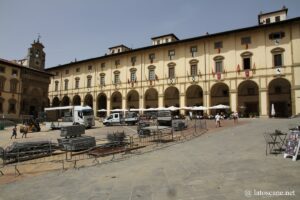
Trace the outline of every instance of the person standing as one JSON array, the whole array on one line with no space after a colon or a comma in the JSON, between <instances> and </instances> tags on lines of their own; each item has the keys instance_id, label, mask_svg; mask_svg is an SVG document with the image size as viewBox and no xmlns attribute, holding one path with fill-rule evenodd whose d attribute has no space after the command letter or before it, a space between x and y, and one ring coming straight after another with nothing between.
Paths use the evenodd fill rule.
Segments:
<instances>
[{"instance_id":1,"label":"person standing","mask_svg":"<svg viewBox=\"0 0 300 200\"><path fill-rule=\"evenodd\" d=\"M233 114L234 124L238 123L238 112L234 112Z\"/></svg>"},{"instance_id":2,"label":"person standing","mask_svg":"<svg viewBox=\"0 0 300 200\"><path fill-rule=\"evenodd\" d=\"M11 138L11 140L14 136L16 140L17 134L17 125L15 125L13 129L12 135Z\"/></svg>"},{"instance_id":3,"label":"person standing","mask_svg":"<svg viewBox=\"0 0 300 200\"><path fill-rule=\"evenodd\" d=\"M218 112L215 117L216 125L216 127L221 127L220 121L221 119L221 117Z\"/></svg>"}]
</instances>

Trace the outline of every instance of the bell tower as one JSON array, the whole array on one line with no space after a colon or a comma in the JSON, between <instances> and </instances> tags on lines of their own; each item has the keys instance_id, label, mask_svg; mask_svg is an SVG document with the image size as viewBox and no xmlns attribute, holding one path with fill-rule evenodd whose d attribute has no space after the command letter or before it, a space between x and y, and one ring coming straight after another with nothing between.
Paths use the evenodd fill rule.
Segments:
<instances>
[{"instance_id":1,"label":"bell tower","mask_svg":"<svg viewBox=\"0 0 300 200\"><path fill-rule=\"evenodd\" d=\"M28 56L27 54L28 63L28 67L44 71L45 69L45 57L46 55L44 51L43 52L44 47L42 43L40 41L40 37L39 35L37 41L34 40L31 46L28 50Z\"/></svg>"}]
</instances>

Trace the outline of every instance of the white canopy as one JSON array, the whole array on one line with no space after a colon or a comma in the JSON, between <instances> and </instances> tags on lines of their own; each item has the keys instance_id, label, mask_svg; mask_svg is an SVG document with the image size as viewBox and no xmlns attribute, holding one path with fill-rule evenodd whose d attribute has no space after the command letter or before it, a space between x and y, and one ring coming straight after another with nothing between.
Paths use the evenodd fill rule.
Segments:
<instances>
[{"instance_id":1,"label":"white canopy","mask_svg":"<svg viewBox=\"0 0 300 200\"><path fill-rule=\"evenodd\" d=\"M115 109L111 110L111 112L125 112L129 110L126 109Z\"/></svg>"},{"instance_id":2,"label":"white canopy","mask_svg":"<svg viewBox=\"0 0 300 200\"><path fill-rule=\"evenodd\" d=\"M180 110L180 108L174 106L170 106L170 107L164 109L172 111Z\"/></svg>"},{"instance_id":3,"label":"white canopy","mask_svg":"<svg viewBox=\"0 0 300 200\"><path fill-rule=\"evenodd\" d=\"M182 110L191 110L192 108L193 107L188 107L184 106L179 108Z\"/></svg>"},{"instance_id":4,"label":"white canopy","mask_svg":"<svg viewBox=\"0 0 300 200\"><path fill-rule=\"evenodd\" d=\"M209 108L202 106L195 106L190 109L193 111L198 111L202 110L206 110Z\"/></svg>"},{"instance_id":5,"label":"white canopy","mask_svg":"<svg viewBox=\"0 0 300 200\"><path fill-rule=\"evenodd\" d=\"M209 109L229 109L230 107L231 106L220 104L218 105L214 105L216 106L209 107Z\"/></svg>"},{"instance_id":6,"label":"white canopy","mask_svg":"<svg viewBox=\"0 0 300 200\"><path fill-rule=\"evenodd\" d=\"M144 111L146 109L142 108L130 108L130 111Z\"/></svg>"},{"instance_id":7,"label":"white canopy","mask_svg":"<svg viewBox=\"0 0 300 200\"><path fill-rule=\"evenodd\" d=\"M100 112L107 112L107 110L105 109L101 109L96 111Z\"/></svg>"},{"instance_id":8,"label":"white canopy","mask_svg":"<svg viewBox=\"0 0 300 200\"><path fill-rule=\"evenodd\" d=\"M157 108L146 108L148 109L144 109L144 111L157 111Z\"/></svg>"}]
</instances>

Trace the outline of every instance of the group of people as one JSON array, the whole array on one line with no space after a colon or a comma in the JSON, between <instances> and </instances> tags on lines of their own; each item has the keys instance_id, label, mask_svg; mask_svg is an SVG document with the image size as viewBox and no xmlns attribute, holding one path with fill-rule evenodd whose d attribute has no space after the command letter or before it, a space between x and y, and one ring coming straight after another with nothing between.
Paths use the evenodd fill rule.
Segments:
<instances>
[{"instance_id":1,"label":"group of people","mask_svg":"<svg viewBox=\"0 0 300 200\"><path fill-rule=\"evenodd\" d=\"M224 119L222 113L221 115L218 113L215 115L216 127L221 127L221 119ZM233 112L231 117L233 118L235 124L238 123L238 112Z\"/></svg>"}]
</instances>

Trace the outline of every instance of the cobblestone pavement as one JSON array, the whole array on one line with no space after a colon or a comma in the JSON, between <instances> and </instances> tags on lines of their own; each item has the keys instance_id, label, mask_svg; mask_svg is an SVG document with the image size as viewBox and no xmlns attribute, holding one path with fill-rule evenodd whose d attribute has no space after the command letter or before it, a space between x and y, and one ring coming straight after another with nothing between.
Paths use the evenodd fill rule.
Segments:
<instances>
[{"instance_id":1,"label":"cobblestone pavement","mask_svg":"<svg viewBox=\"0 0 300 200\"><path fill-rule=\"evenodd\" d=\"M208 199L212 200L225 199L233 200L250 199L264 199L268 196L259 196L262 192L275 191L290 192L291 196L269 196L269 199L299 199L300 193L300 161L294 162L290 159L284 159L282 155L273 155L265 156L265 144L263 132L278 129L286 131L300 122L299 118L293 119L244 119L250 122L243 125L215 131L189 141L148 153L138 155L116 162L90 167L82 168L78 170L56 171L34 177L27 178L10 184L0 185L0 199L29 199L48 199L57 200L70 199L74 200L97 199L111 200L118 199L128 199L132 200L139 199L159 200L170 199ZM267 195L272 193L263 193Z\"/></svg>"}]
</instances>

